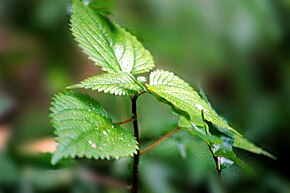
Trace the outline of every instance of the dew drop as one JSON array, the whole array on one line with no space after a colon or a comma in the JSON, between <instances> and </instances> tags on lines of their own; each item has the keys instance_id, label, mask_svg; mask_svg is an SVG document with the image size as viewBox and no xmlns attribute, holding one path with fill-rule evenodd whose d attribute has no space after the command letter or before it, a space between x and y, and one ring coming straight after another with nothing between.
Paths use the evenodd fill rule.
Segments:
<instances>
[{"instance_id":1,"label":"dew drop","mask_svg":"<svg viewBox=\"0 0 290 193\"><path fill-rule=\"evenodd\" d=\"M107 136L108 135L106 131L103 131L103 134Z\"/></svg>"},{"instance_id":2,"label":"dew drop","mask_svg":"<svg viewBox=\"0 0 290 193\"><path fill-rule=\"evenodd\" d=\"M195 107L200 110L203 110L203 106L199 104L196 104Z\"/></svg>"},{"instance_id":3,"label":"dew drop","mask_svg":"<svg viewBox=\"0 0 290 193\"><path fill-rule=\"evenodd\" d=\"M95 149L96 148L96 144L94 143L90 145L92 146L91 147Z\"/></svg>"},{"instance_id":4,"label":"dew drop","mask_svg":"<svg viewBox=\"0 0 290 193\"><path fill-rule=\"evenodd\" d=\"M147 82L146 77L142 76L138 76L137 78L137 82L138 81L142 83L146 83Z\"/></svg>"}]
</instances>

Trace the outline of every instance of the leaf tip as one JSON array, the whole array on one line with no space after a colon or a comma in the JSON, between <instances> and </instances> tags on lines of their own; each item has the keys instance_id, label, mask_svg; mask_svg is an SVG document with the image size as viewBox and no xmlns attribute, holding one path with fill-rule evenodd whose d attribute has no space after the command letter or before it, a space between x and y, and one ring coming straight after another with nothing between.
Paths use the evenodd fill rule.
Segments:
<instances>
[{"instance_id":1,"label":"leaf tip","mask_svg":"<svg viewBox=\"0 0 290 193\"><path fill-rule=\"evenodd\" d=\"M82 88L84 87L80 84L74 84L76 85L67 86L66 89L71 89Z\"/></svg>"},{"instance_id":2,"label":"leaf tip","mask_svg":"<svg viewBox=\"0 0 290 193\"><path fill-rule=\"evenodd\" d=\"M58 156L55 155L57 154L53 154L51 159L51 163L52 165L56 165L59 160L60 160Z\"/></svg>"},{"instance_id":3,"label":"leaf tip","mask_svg":"<svg viewBox=\"0 0 290 193\"><path fill-rule=\"evenodd\" d=\"M261 153L262 154L276 161L277 159L277 157L272 154L268 152L263 150Z\"/></svg>"}]
</instances>

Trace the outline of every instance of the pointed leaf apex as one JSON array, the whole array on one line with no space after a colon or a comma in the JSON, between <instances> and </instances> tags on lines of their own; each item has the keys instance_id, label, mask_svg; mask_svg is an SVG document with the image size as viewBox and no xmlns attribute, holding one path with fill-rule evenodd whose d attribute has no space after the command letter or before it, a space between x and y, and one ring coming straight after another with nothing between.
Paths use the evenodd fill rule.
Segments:
<instances>
[{"instance_id":1,"label":"pointed leaf apex","mask_svg":"<svg viewBox=\"0 0 290 193\"><path fill-rule=\"evenodd\" d=\"M67 86L66 89L75 89L82 88L84 87L80 84L74 84L76 85Z\"/></svg>"}]
</instances>

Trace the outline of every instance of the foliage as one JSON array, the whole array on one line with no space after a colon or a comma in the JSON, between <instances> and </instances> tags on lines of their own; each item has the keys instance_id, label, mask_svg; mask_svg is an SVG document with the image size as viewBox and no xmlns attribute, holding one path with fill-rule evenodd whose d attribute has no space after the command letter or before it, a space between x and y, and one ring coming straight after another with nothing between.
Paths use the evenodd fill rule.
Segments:
<instances>
[{"instance_id":1,"label":"foliage","mask_svg":"<svg viewBox=\"0 0 290 193\"><path fill-rule=\"evenodd\" d=\"M79 45L88 56L92 60L107 73L91 77L78 84L68 87L69 89L76 88L80 88L96 90L116 95L128 95L135 99L142 93L149 93L158 99L158 100L171 106L172 110L181 117L179 127L184 128L191 134L200 138L206 142L213 154L213 157L218 159L218 168L221 169L219 165L224 168L230 165L234 162L246 169L247 167L235 154L232 147L237 147L254 153L266 155L270 157L273 156L247 140L233 128L220 116L216 112L205 98L201 96L186 82L171 72L162 70L158 70L151 72L148 84L143 77L135 78L134 75L146 72L150 70L155 66L151 55L141 44L138 40L105 16L97 12L89 6L85 5L78 0L73 0L73 13L71 19L71 31ZM59 143L57 150L54 154L52 161L53 165L63 158L70 157L83 157L99 159L108 158L117 158L137 154L139 146L134 138L128 131L113 123L107 112L103 109L97 101L86 95L73 92L66 92L58 94L54 97L51 109L51 121L56 130L57 140ZM209 124L212 124L219 134L216 134L209 129Z\"/></svg>"}]
</instances>

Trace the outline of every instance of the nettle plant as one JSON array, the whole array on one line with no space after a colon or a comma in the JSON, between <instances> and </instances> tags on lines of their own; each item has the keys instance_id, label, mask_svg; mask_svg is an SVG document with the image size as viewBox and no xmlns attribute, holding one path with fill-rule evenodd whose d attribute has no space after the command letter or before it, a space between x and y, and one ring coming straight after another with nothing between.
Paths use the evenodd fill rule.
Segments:
<instances>
[{"instance_id":1,"label":"nettle plant","mask_svg":"<svg viewBox=\"0 0 290 193\"><path fill-rule=\"evenodd\" d=\"M151 72L147 84L146 77L137 75L154 69L154 62L151 55L136 38L103 15L78 0L73 0L72 5L71 28L72 33L79 45L88 56L105 72L88 78L78 84L68 87L68 89L82 88L95 90L115 95L124 95L130 98L132 106L132 117L127 120L115 123L106 111L97 100L87 95L71 91L56 94L51 104L51 123L55 129L58 145L51 162L55 164L64 158L80 158L85 157L89 159L116 159L128 156L133 156L132 173L132 192L138 192L138 164L141 156L177 131L184 130L188 131L192 136L196 136L205 141L208 145L216 164L217 172L221 177L221 170L235 163L247 170L247 165L234 154L233 147L243 149L258 154L262 154L274 159L271 154L254 145L229 125L211 106L202 90L199 94L186 82L171 72L163 70L156 70ZM180 121L177 128L156 142L141 151L137 111L137 98L144 93L150 94L160 102L169 105L174 113L180 116ZM128 122L133 122L133 133L120 126Z\"/></svg>"}]
</instances>

